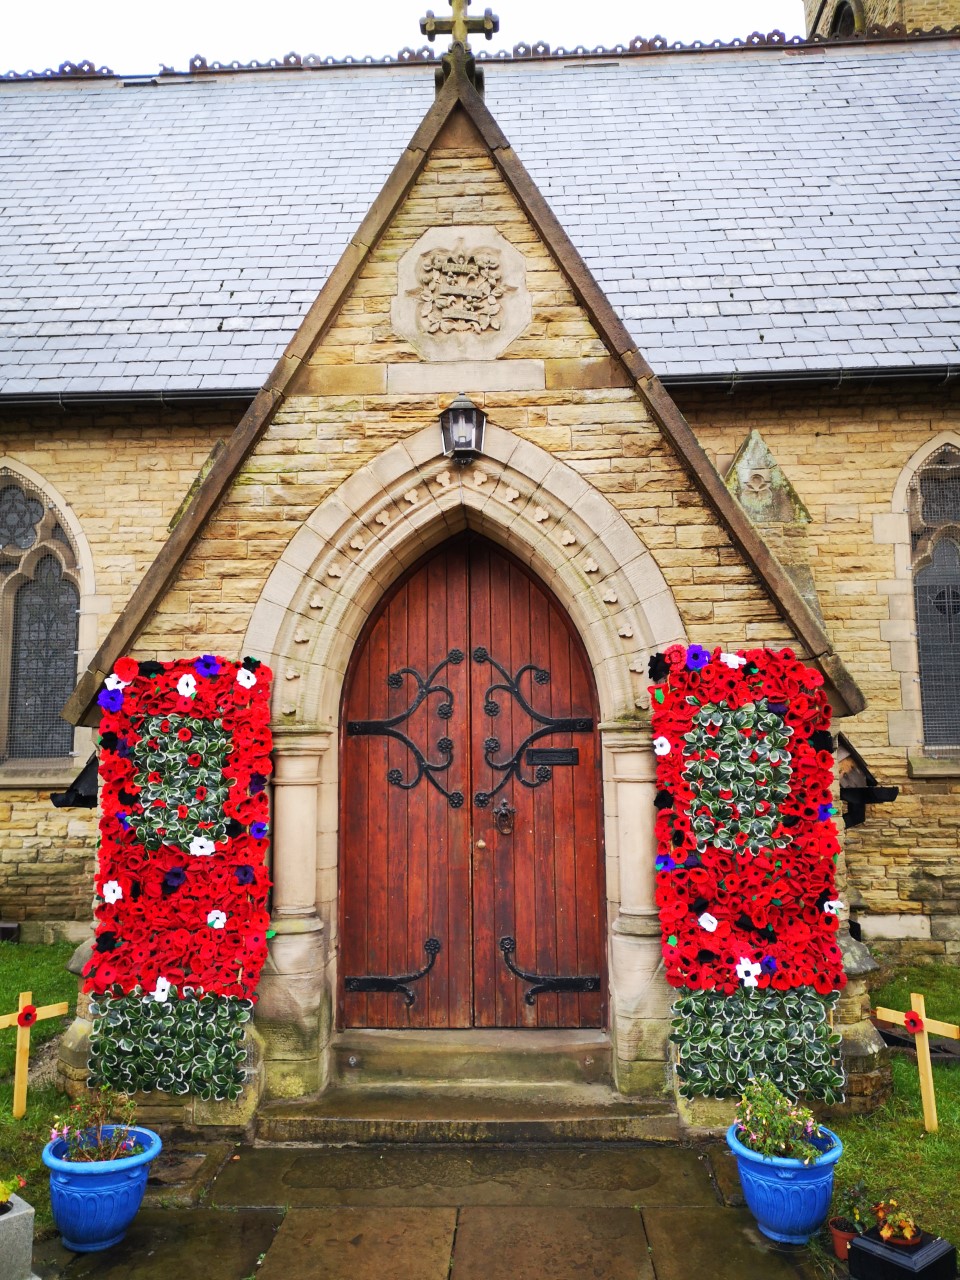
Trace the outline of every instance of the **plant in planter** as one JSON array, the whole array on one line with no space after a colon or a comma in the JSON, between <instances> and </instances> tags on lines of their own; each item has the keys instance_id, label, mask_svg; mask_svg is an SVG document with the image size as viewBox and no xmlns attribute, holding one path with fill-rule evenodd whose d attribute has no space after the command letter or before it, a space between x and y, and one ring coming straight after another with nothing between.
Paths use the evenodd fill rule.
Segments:
<instances>
[{"instance_id":1,"label":"plant in planter","mask_svg":"<svg viewBox=\"0 0 960 1280\"><path fill-rule=\"evenodd\" d=\"M34 1209L14 1193L26 1185L25 1179L18 1174L0 1181L0 1270L5 1280L33 1280L32 1257L34 1218Z\"/></svg>"},{"instance_id":2,"label":"plant in planter","mask_svg":"<svg viewBox=\"0 0 960 1280\"><path fill-rule=\"evenodd\" d=\"M890 1193L872 1207L877 1224L854 1238L850 1245L849 1264L850 1275L857 1280L895 1280L899 1277L911 1277L915 1280L953 1280L957 1273L957 1249L949 1241L925 1232L918 1226L914 1214Z\"/></svg>"},{"instance_id":3,"label":"plant in planter","mask_svg":"<svg viewBox=\"0 0 960 1280\"><path fill-rule=\"evenodd\" d=\"M834 1167L844 1148L834 1132L817 1124L811 1112L785 1096L769 1079L759 1078L747 1084L737 1109L736 1119L727 1132L727 1142L736 1157L744 1196L762 1234L781 1242L803 1244L824 1224L828 1214L833 1188Z\"/></svg>"},{"instance_id":4,"label":"plant in planter","mask_svg":"<svg viewBox=\"0 0 960 1280\"><path fill-rule=\"evenodd\" d=\"M151 1130L135 1124L135 1109L133 1101L106 1089L87 1095L75 1104L66 1118L57 1117L42 1158L51 1171L50 1191L53 1215L65 1247L77 1252L100 1251L122 1240L143 1199L149 1165L162 1149L161 1138Z\"/></svg>"},{"instance_id":5,"label":"plant in planter","mask_svg":"<svg viewBox=\"0 0 960 1280\"><path fill-rule=\"evenodd\" d=\"M7 1180L0 1180L0 1216L2 1216L10 1210L11 1206L11 1198L16 1190L20 1189L26 1185L26 1181L21 1175L15 1175Z\"/></svg>"},{"instance_id":6,"label":"plant in planter","mask_svg":"<svg viewBox=\"0 0 960 1280\"><path fill-rule=\"evenodd\" d=\"M873 1206L879 1238L888 1244L909 1247L919 1245L921 1238L921 1233L911 1212L899 1204L898 1200L886 1198Z\"/></svg>"},{"instance_id":7,"label":"plant in planter","mask_svg":"<svg viewBox=\"0 0 960 1280\"><path fill-rule=\"evenodd\" d=\"M873 1225L875 1221L873 1198L867 1191L865 1183L861 1180L848 1187L842 1189L835 1195L833 1204L834 1214L828 1221L835 1254L842 1262L847 1260L852 1240Z\"/></svg>"}]
</instances>

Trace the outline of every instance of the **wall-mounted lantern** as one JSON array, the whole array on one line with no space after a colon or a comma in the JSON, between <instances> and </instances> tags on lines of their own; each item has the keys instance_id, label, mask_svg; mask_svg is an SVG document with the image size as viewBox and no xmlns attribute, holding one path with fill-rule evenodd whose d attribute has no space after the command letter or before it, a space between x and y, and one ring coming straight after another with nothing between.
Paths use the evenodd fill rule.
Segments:
<instances>
[{"instance_id":1,"label":"wall-mounted lantern","mask_svg":"<svg viewBox=\"0 0 960 1280\"><path fill-rule=\"evenodd\" d=\"M443 453L462 466L468 465L482 454L486 416L471 400L461 393L440 415Z\"/></svg>"}]
</instances>

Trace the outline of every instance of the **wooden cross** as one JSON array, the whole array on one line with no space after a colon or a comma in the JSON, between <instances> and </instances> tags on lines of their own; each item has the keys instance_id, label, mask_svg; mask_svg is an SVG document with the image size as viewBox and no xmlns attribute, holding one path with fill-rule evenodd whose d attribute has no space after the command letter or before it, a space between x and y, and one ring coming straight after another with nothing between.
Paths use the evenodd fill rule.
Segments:
<instances>
[{"instance_id":1,"label":"wooden cross","mask_svg":"<svg viewBox=\"0 0 960 1280\"><path fill-rule=\"evenodd\" d=\"M924 995L911 992L911 1009L905 1013L881 1007L874 1010L878 1019L905 1027L915 1037L925 1128L927 1132L938 1132L938 1123L934 1085L929 1043L929 1033L960 1040L960 1026L928 1018L926 1014Z\"/></svg>"},{"instance_id":2,"label":"wooden cross","mask_svg":"<svg viewBox=\"0 0 960 1280\"><path fill-rule=\"evenodd\" d=\"M15 1067L12 1115L16 1119L21 1119L26 1114L26 1107L31 1028L35 1022L67 1014L70 1006L67 1002L35 1008L32 1004L32 992L21 992L17 1012L0 1016L0 1030L17 1025L18 1030L15 1053Z\"/></svg>"},{"instance_id":3,"label":"wooden cross","mask_svg":"<svg viewBox=\"0 0 960 1280\"><path fill-rule=\"evenodd\" d=\"M483 34L489 41L499 29L499 20L490 9L486 9L482 18L470 19L466 14L472 0L449 0L453 10L452 17L447 19L437 19L432 11L427 11L427 16L419 21L422 34L426 35L429 41L433 42L438 34L443 35L448 34L452 37L451 46L459 43L469 49L468 34Z\"/></svg>"}]
</instances>

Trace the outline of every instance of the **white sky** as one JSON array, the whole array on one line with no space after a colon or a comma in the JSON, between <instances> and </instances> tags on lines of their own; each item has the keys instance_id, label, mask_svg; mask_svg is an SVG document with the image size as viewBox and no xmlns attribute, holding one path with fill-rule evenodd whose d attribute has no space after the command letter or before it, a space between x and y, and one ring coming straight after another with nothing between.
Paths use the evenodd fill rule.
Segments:
<instances>
[{"instance_id":1,"label":"white sky","mask_svg":"<svg viewBox=\"0 0 960 1280\"><path fill-rule=\"evenodd\" d=\"M190 57L198 52L211 60L264 60L291 52L326 56L394 54L407 45L416 48L426 43L419 30L419 19L431 7L439 17L450 13L448 0L287 0L163 0L155 5L135 0L52 0L15 3L7 0L0 23L0 70L38 70L88 58L123 74L154 73L162 62L184 71ZM664 35L668 40L722 39L779 29L790 35L803 34L803 0L473 0L472 16L489 6L500 17L501 33L491 44L475 38L473 44L493 50L542 39L553 45L610 45L640 36Z\"/></svg>"}]
</instances>

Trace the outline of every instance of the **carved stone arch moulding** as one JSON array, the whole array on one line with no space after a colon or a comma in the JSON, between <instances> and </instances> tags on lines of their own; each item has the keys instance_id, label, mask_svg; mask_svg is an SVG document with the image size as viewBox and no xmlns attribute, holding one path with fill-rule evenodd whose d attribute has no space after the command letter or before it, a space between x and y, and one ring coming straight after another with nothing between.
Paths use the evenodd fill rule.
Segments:
<instances>
[{"instance_id":1,"label":"carved stone arch moulding","mask_svg":"<svg viewBox=\"0 0 960 1280\"><path fill-rule=\"evenodd\" d=\"M889 618L881 623L881 636L889 644L891 667L899 676L901 688L901 710L888 712L888 723L891 746L908 748L911 771L917 777L925 772L924 763L919 754L923 745L923 722L921 702L916 612L914 594L914 556L911 536L910 495L911 484L924 465L948 444L960 451L960 433L949 430L937 434L918 448L904 466L894 487L890 513L873 515L874 544L892 547L894 578L878 585L887 598Z\"/></svg>"},{"instance_id":2,"label":"carved stone arch moulding","mask_svg":"<svg viewBox=\"0 0 960 1280\"><path fill-rule=\"evenodd\" d=\"M263 588L245 636L245 650L272 662L277 672L274 721L288 725L336 725L342 681L358 634L383 593L404 570L449 536L468 528L481 532L527 562L561 601L581 635L594 671L604 721L633 716L646 705L648 655L685 636L672 594L650 552L616 508L571 467L534 445L488 423L482 460L460 470L441 455L438 428L433 424L366 464L324 501L291 540Z\"/></svg>"}]
</instances>

